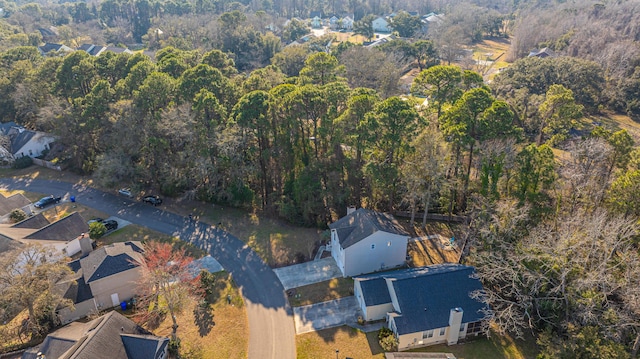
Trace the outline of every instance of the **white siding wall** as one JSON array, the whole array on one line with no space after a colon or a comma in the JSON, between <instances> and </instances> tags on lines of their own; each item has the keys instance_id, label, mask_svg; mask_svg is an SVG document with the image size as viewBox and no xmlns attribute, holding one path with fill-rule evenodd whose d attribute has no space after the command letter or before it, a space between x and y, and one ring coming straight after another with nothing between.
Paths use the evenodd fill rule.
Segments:
<instances>
[{"instance_id":1,"label":"white siding wall","mask_svg":"<svg viewBox=\"0 0 640 359\"><path fill-rule=\"evenodd\" d=\"M331 250L332 256L335 260L344 277L346 277L345 270L344 260L345 256L345 252L340 245L338 237L335 230L331 230Z\"/></svg>"},{"instance_id":2,"label":"white siding wall","mask_svg":"<svg viewBox=\"0 0 640 359\"><path fill-rule=\"evenodd\" d=\"M99 309L111 308L113 305L111 298L111 294L118 293L119 301L126 301L132 298L136 293L137 287L137 283L140 279L142 275L142 270L138 267L133 269L132 269L109 276L89 283L92 292L97 303Z\"/></svg>"},{"instance_id":3,"label":"white siding wall","mask_svg":"<svg viewBox=\"0 0 640 359\"><path fill-rule=\"evenodd\" d=\"M77 253L81 251L80 243L78 239L77 238L67 242L65 248L66 253L68 256L72 256Z\"/></svg>"},{"instance_id":4,"label":"white siding wall","mask_svg":"<svg viewBox=\"0 0 640 359\"><path fill-rule=\"evenodd\" d=\"M407 251L407 243L408 237L379 231L345 249L344 264L343 274L346 276L354 276L397 267L404 265Z\"/></svg>"},{"instance_id":5,"label":"white siding wall","mask_svg":"<svg viewBox=\"0 0 640 359\"><path fill-rule=\"evenodd\" d=\"M387 303L379 305L373 306L368 307L366 312L367 318L364 318L369 321L380 320L385 318L387 313L393 311L393 307L391 303Z\"/></svg>"},{"instance_id":6,"label":"white siding wall","mask_svg":"<svg viewBox=\"0 0 640 359\"><path fill-rule=\"evenodd\" d=\"M18 158L24 156L36 157L41 155L43 150L47 149L50 143L54 142L54 138L50 136L40 136L39 137L37 133L32 139L19 150L16 153L15 157Z\"/></svg>"}]
</instances>

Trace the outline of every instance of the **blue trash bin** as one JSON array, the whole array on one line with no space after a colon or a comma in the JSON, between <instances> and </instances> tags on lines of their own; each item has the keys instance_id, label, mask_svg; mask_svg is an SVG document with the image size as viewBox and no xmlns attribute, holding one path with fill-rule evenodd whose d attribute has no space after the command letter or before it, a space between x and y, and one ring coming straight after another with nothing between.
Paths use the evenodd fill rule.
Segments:
<instances>
[{"instance_id":1,"label":"blue trash bin","mask_svg":"<svg viewBox=\"0 0 640 359\"><path fill-rule=\"evenodd\" d=\"M73 203L75 203L75 196L70 196L70 201Z\"/></svg>"},{"instance_id":2,"label":"blue trash bin","mask_svg":"<svg viewBox=\"0 0 640 359\"><path fill-rule=\"evenodd\" d=\"M120 304L121 309L124 311L127 309L127 303L126 301L122 301Z\"/></svg>"}]
</instances>

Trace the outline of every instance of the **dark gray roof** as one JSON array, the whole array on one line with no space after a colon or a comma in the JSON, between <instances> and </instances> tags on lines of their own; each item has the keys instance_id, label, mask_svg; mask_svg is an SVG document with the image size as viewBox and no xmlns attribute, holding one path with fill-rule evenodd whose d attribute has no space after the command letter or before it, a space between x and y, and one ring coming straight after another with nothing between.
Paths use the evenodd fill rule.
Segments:
<instances>
[{"instance_id":1,"label":"dark gray roof","mask_svg":"<svg viewBox=\"0 0 640 359\"><path fill-rule=\"evenodd\" d=\"M360 280L362 284L371 282L368 293L363 290L364 299L368 306L367 295L374 295L370 302L382 304L382 299L380 280L391 282L397 298L400 312L394 319L399 336L400 335L445 327L449 325L450 310L454 308L462 308L464 312L462 322L467 323L479 321L485 317L483 310L489 308L486 304L470 296L472 292L483 289L473 267L456 264L442 264L434 266L404 269L356 277L355 280Z\"/></svg>"},{"instance_id":2,"label":"dark gray roof","mask_svg":"<svg viewBox=\"0 0 640 359\"><path fill-rule=\"evenodd\" d=\"M361 208L329 225L330 229L335 229L338 235L339 241L342 248L347 248L354 244L378 231L401 235L409 237L408 232L389 214L377 212L367 209Z\"/></svg>"},{"instance_id":3,"label":"dark gray roof","mask_svg":"<svg viewBox=\"0 0 640 359\"><path fill-rule=\"evenodd\" d=\"M385 279L381 277L377 277L379 278L365 279L360 280L360 284L365 302L366 306L372 306L379 305L387 303L391 303L391 299L387 285ZM353 278L357 280L359 278Z\"/></svg>"},{"instance_id":4,"label":"dark gray roof","mask_svg":"<svg viewBox=\"0 0 640 359\"><path fill-rule=\"evenodd\" d=\"M457 264L443 264L438 266L427 267L422 270L406 271L391 279L398 301L401 312L395 319L396 327L399 335L445 327L449 325L450 310L454 308L463 308L463 314L462 323L468 323L482 320L485 316L482 309L488 309L487 305L476 299L471 298L471 292L484 289L479 279L475 278L475 268Z\"/></svg>"},{"instance_id":5,"label":"dark gray roof","mask_svg":"<svg viewBox=\"0 0 640 359\"><path fill-rule=\"evenodd\" d=\"M73 272L78 273L78 272L81 268L80 260L78 259L73 261L72 261L68 263L68 265L71 269Z\"/></svg>"},{"instance_id":6,"label":"dark gray roof","mask_svg":"<svg viewBox=\"0 0 640 359\"><path fill-rule=\"evenodd\" d=\"M11 142L10 143L11 148L7 149L14 155L37 134L35 131L28 130L18 125L14 122L9 122L5 123L0 123L0 134L10 137Z\"/></svg>"},{"instance_id":7,"label":"dark gray roof","mask_svg":"<svg viewBox=\"0 0 640 359\"><path fill-rule=\"evenodd\" d=\"M81 303L89 299L93 298L93 295L90 286L86 284L84 278L81 276L74 281L69 287L63 297L66 299L72 300L74 304Z\"/></svg>"},{"instance_id":8,"label":"dark gray roof","mask_svg":"<svg viewBox=\"0 0 640 359\"><path fill-rule=\"evenodd\" d=\"M25 239L44 240L68 241L76 238L82 233L88 232L89 228L83 217L79 213L75 212L68 216L48 225L33 233L25 237Z\"/></svg>"},{"instance_id":9,"label":"dark gray roof","mask_svg":"<svg viewBox=\"0 0 640 359\"><path fill-rule=\"evenodd\" d=\"M36 359L38 352L46 353L46 358L59 358L77 342L74 340L63 338L58 338L54 336L47 336L43 342L39 347L32 348L27 351L22 355L21 359Z\"/></svg>"},{"instance_id":10,"label":"dark gray roof","mask_svg":"<svg viewBox=\"0 0 640 359\"><path fill-rule=\"evenodd\" d=\"M16 228L37 229L42 228L50 224L50 223L42 213L37 214L37 215L26 218L26 219L11 226L12 228Z\"/></svg>"},{"instance_id":11,"label":"dark gray roof","mask_svg":"<svg viewBox=\"0 0 640 359\"><path fill-rule=\"evenodd\" d=\"M20 193L16 193L16 194L6 197L0 194L0 217L10 213L13 209L19 209L28 205L31 203L25 196Z\"/></svg>"},{"instance_id":12,"label":"dark gray roof","mask_svg":"<svg viewBox=\"0 0 640 359\"><path fill-rule=\"evenodd\" d=\"M88 282L90 282L110 276L139 266L132 257L125 253L124 253L113 256L106 256L102 262L89 278Z\"/></svg>"},{"instance_id":13,"label":"dark gray roof","mask_svg":"<svg viewBox=\"0 0 640 359\"><path fill-rule=\"evenodd\" d=\"M45 53L47 53L51 51L57 51L61 49L64 45L60 44L49 43L45 43L45 45L39 46L40 50Z\"/></svg>"},{"instance_id":14,"label":"dark gray roof","mask_svg":"<svg viewBox=\"0 0 640 359\"><path fill-rule=\"evenodd\" d=\"M121 334L121 339L125 348L128 358L153 359L157 359L164 350L164 349L168 343L168 338L161 338L149 335L137 335Z\"/></svg>"},{"instance_id":15,"label":"dark gray roof","mask_svg":"<svg viewBox=\"0 0 640 359\"><path fill-rule=\"evenodd\" d=\"M103 46L91 44L83 44L76 49L80 50L85 51L91 55L91 56L95 56L99 55L102 50L106 48Z\"/></svg>"}]
</instances>

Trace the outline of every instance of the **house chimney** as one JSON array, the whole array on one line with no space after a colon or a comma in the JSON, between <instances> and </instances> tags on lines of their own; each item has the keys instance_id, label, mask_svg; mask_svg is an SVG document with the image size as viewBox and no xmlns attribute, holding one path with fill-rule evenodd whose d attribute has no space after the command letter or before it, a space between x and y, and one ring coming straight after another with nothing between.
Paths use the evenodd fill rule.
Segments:
<instances>
[{"instance_id":1,"label":"house chimney","mask_svg":"<svg viewBox=\"0 0 640 359\"><path fill-rule=\"evenodd\" d=\"M82 233L79 238L79 242L81 250L82 256L83 257L89 254L93 249L92 243L89 235L85 233Z\"/></svg>"},{"instance_id":2,"label":"house chimney","mask_svg":"<svg viewBox=\"0 0 640 359\"><path fill-rule=\"evenodd\" d=\"M447 344L450 345L457 344L459 337L460 332L460 328L463 326L462 322L463 312L462 308L458 307L450 310L449 327L449 331L447 337Z\"/></svg>"}]
</instances>

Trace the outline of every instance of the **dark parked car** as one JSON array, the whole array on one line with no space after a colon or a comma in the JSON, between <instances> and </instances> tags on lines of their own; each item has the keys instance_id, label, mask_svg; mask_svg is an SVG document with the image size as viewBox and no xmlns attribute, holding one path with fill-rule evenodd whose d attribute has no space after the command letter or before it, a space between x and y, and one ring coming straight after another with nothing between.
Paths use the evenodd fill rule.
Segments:
<instances>
[{"instance_id":1,"label":"dark parked car","mask_svg":"<svg viewBox=\"0 0 640 359\"><path fill-rule=\"evenodd\" d=\"M162 204L162 199L158 196L147 196L143 198L143 202L151 204L155 206Z\"/></svg>"},{"instance_id":2,"label":"dark parked car","mask_svg":"<svg viewBox=\"0 0 640 359\"><path fill-rule=\"evenodd\" d=\"M105 227L108 231L114 230L118 228L118 224L117 221L113 220L107 220L102 222Z\"/></svg>"},{"instance_id":3,"label":"dark parked car","mask_svg":"<svg viewBox=\"0 0 640 359\"><path fill-rule=\"evenodd\" d=\"M44 197L42 198L34 204L35 207L41 209L47 206L52 204L59 203L61 199L61 197L56 197L52 195L50 196Z\"/></svg>"}]
</instances>

